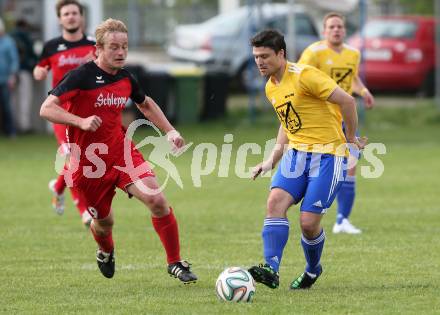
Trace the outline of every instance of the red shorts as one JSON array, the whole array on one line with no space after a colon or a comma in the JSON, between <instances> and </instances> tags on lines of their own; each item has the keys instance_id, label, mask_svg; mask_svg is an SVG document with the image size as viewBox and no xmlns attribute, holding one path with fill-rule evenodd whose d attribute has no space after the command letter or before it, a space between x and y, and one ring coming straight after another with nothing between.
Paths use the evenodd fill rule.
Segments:
<instances>
[{"instance_id":1,"label":"red shorts","mask_svg":"<svg viewBox=\"0 0 440 315\"><path fill-rule=\"evenodd\" d=\"M150 177L154 177L155 175L148 164L144 159L142 155L137 149L132 149L131 154L133 163L133 167L121 171L113 166L108 167L104 174L101 178L88 178L84 176L82 166L74 176L74 184L87 202L88 206L88 211L93 218L100 219L106 218L109 214L111 209L112 200L116 192L116 187L117 187L125 191L127 186L143 178ZM116 165L121 165L125 167L125 163L122 155L121 159L122 163L116 163ZM138 167L143 164L143 168L134 172L134 169Z\"/></svg>"}]
</instances>

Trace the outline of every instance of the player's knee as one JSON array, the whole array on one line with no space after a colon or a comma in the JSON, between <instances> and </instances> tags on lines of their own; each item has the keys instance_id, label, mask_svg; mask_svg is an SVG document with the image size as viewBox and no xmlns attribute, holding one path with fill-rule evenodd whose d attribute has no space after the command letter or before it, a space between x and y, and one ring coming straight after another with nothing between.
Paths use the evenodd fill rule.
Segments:
<instances>
[{"instance_id":1,"label":"player's knee","mask_svg":"<svg viewBox=\"0 0 440 315\"><path fill-rule=\"evenodd\" d=\"M279 196L274 195L270 195L267 201L267 216L270 217L285 217L286 212L286 208L283 204L283 200L279 198Z\"/></svg>"},{"instance_id":2,"label":"player's knee","mask_svg":"<svg viewBox=\"0 0 440 315\"><path fill-rule=\"evenodd\" d=\"M152 214L159 217L165 215L169 211L168 208L166 200L163 194L158 194L156 195L148 196L145 201L145 202L151 210Z\"/></svg>"},{"instance_id":3,"label":"player's knee","mask_svg":"<svg viewBox=\"0 0 440 315\"><path fill-rule=\"evenodd\" d=\"M92 228L94 229L95 233L99 236L105 236L109 234L112 230L114 222L113 218L107 218L103 220L93 220Z\"/></svg>"},{"instance_id":4,"label":"player's knee","mask_svg":"<svg viewBox=\"0 0 440 315\"><path fill-rule=\"evenodd\" d=\"M312 239L319 235L321 229L320 226L320 221L308 220L301 219L300 222L302 233L306 238L311 239Z\"/></svg>"}]
</instances>

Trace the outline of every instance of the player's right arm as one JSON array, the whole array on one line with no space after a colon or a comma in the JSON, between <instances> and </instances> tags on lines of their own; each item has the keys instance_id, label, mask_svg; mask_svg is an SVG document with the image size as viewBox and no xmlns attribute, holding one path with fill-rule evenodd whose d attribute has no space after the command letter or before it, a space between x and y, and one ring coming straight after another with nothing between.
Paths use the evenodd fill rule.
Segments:
<instances>
[{"instance_id":1,"label":"player's right arm","mask_svg":"<svg viewBox=\"0 0 440 315\"><path fill-rule=\"evenodd\" d=\"M48 65L44 66L42 66L36 65L33 70L33 76L35 80L40 81L46 79L47 75L48 75L49 67Z\"/></svg>"},{"instance_id":2,"label":"player's right arm","mask_svg":"<svg viewBox=\"0 0 440 315\"><path fill-rule=\"evenodd\" d=\"M356 137L356 133L358 121L355 99L341 88L337 87L332 93L327 100L332 103L340 105L341 112L345 126L345 130L347 142L357 145L359 149L363 149L367 142L367 138L363 137L359 139Z\"/></svg>"},{"instance_id":3,"label":"player's right arm","mask_svg":"<svg viewBox=\"0 0 440 315\"><path fill-rule=\"evenodd\" d=\"M33 76L35 80L40 81L46 79L47 76L50 69L50 55L49 53L51 44L48 41L44 46L41 54L38 61L37 65L34 67L33 72Z\"/></svg>"},{"instance_id":4,"label":"player's right arm","mask_svg":"<svg viewBox=\"0 0 440 315\"><path fill-rule=\"evenodd\" d=\"M73 100L79 93L85 75L82 69L77 68L69 72L55 88L49 92L49 95L43 103L40 109L40 116L51 122L61 124L77 127L85 131L96 131L101 126L102 122L101 118L95 115L93 115L84 118L70 113L59 105Z\"/></svg>"},{"instance_id":5,"label":"player's right arm","mask_svg":"<svg viewBox=\"0 0 440 315\"><path fill-rule=\"evenodd\" d=\"M40 116L45 119L54 123L62 124L76 127L81 129L85 131L95 131L99 128L102 123L101 117L94 115L84 118L80 117L68 112L60 106L60 101L59 97L51 94L46 99L43 103L40 109Z\"/></svg>"},{"instance_id":6,"label":"player's right arm","mask_svg":"<svg viewBox=\"0 0 440 315\"><path fill-rule=\"evenodd\" d=\"M264 174L268 171L273 169L279 161L283 155L285 147L288 143L288 138L286 134L282 125L280 125L277 136L276 143L268 159L260 163L252 169L252 179L255 180L260 174Z\"/></svg>"}]
</instances>

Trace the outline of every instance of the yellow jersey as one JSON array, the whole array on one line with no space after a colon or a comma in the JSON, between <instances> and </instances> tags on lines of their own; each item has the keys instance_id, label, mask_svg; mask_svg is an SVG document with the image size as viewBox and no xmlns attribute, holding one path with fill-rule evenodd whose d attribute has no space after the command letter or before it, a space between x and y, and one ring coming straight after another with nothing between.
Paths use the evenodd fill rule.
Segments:
<instances>
[{"instance_id":1,"label":"yellow jersey","mask_svg":"<svg viewBox=\"0 0 440 315\"><path fill-rule=\"evenodd\" d=\"M280 82L276 85L270 78L266 84L265 89L267 98L274 108L289 141L289 146L294 148L300 151L322 153L328 153L340 156L346 156L345 146L343 146L346 142L342 129L342 125L340 120L335 114L335 107L339 106L326 101L337 87L337 83L327 75L315 68L310 66L287 62L283 76Z\"/></svg>"},{"instance_id":2,"label":"yellow jersey","mask_svg":"<svg viewBox=\"0 0 440 315\"><path fill-rule=\"evenodd\" d=\"M344 43L341 52L337 52L329 47L325 41L319 41L312 44L304 50L298 63L306 64L313 66L329 75L341 88L351 95L352 93L352 86L353 78L357 77L360 60L360 52L356 49Z\"/></svg>"}]
</instances>

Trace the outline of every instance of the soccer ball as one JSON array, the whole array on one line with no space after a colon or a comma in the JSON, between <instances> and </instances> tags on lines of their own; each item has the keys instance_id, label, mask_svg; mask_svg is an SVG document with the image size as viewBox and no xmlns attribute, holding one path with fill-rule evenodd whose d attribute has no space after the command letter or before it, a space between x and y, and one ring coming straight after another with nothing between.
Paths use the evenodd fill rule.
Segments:
<instances>
[{"instance_id":1,"label":"soccer ball","mask_svg":"<svg viewBox=\"0 0 440 315\"><path fill-rule=\"evenodd\" d=\"M219 276L216 282L216 291L218 298L225 301L240 302L242 301L247 302L251 302L252 298L255 293L255 284L254 280L248 271L242 268L238 267L229 267L222 272Z\"/></svg>"}]
</instances>

